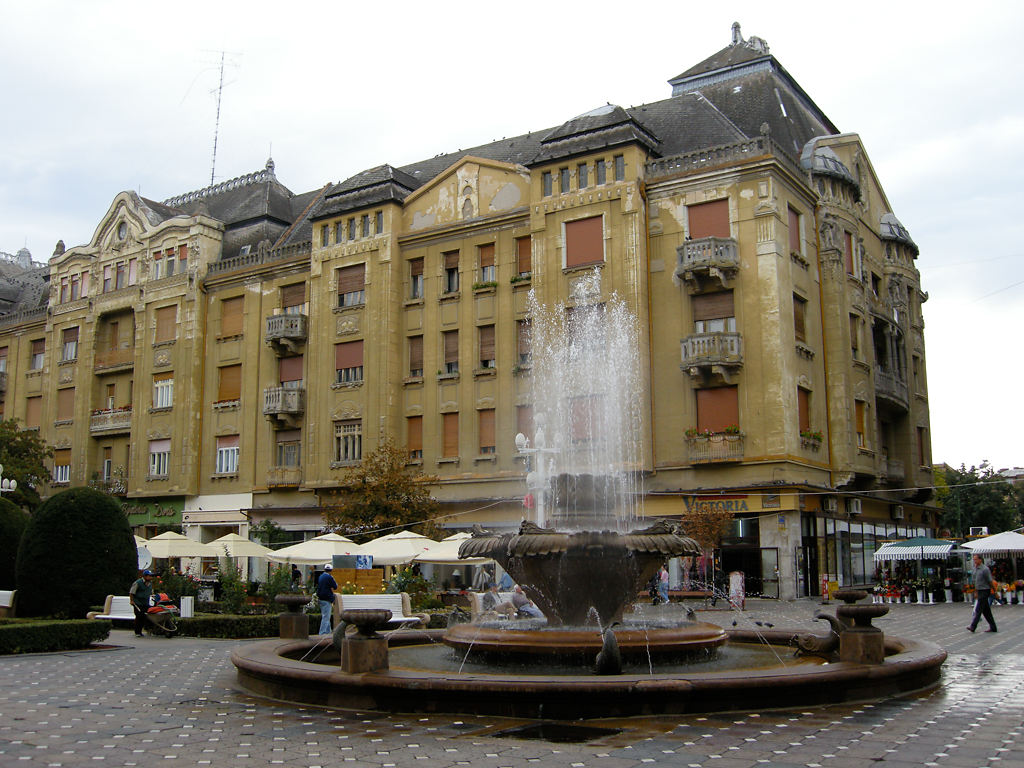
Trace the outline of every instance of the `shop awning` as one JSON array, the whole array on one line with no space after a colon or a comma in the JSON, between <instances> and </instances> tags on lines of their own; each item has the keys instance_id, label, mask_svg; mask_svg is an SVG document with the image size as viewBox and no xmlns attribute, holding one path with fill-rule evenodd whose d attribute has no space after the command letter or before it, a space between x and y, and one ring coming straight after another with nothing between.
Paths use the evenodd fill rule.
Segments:
<instances>
[{"instance_id":1,"label":"shop awning","mask_svg":"<svg viewBox=\"0 0 1024 768\"><path fill-rule=\"evenodd\" d=\"M897 560L942 560L947 558L958 546L953 542L925 537L916 537L908 540L886 543L874 553L874 561Z\"/></svg>"},{"instance_id":2,"label":"shop awning","mask_svg":"<svg viewBox=\"0 0 1024 768\"><path fill-rule=\"evenodd\" d=\"M1011 531L1006 531L969 542L962 545L973 553L986 555L994 557L1006 557L1024 554L1024 535Z\"/></svg>"}]
</instances>

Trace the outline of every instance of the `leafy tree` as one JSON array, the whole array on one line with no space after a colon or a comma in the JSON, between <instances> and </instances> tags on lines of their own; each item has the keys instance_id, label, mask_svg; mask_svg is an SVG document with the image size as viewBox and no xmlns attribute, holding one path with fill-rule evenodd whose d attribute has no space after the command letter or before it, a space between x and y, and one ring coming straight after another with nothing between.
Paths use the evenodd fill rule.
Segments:
<instances>
[{"instance_id":1,"label":"leafy tree","mask_svg":"<svg viewBox=\"0 0 1024 768\"><path fill-rule=\"evenodd\" d=\"M294 543L295 534L285 530L272 519L266 519L250 526L250 533L264 545L273 548L277 545L282 545Z\"/></svg>"},{"instance_id":2,"label":"leafy tree","mask_svg":"<svg viewBox=\"0 0 1024 768\"><path fill-rule=\"evenodd\" d=\"M218 578L220 586L221 600L224 612L230 614L241 614L244 607L246 595L246 583L242 580L240 570L229 562L227 566L220 568Z\"/></svg>"},{"instance_id":3,"label":"leafy tree","mask_svg":"<svg viewBox=\"0 0 1024 768\"><path fill-rule=\"evenodd\" d=\"M1019 484L1014 484L996 472L986 460L979 465L968 468L962 464L959 469L948 467L936 476L937 498L942 507L939 525L955 536L966 536L971 527L986 526L991 534L1020 527L1024 511L1024 488Z\"/></svg>"},{"instance_id":4,"label":"leafy tree","mask_svg":"<svg viewBox=\"0 0 1024 768\"><path fill-rule=\"evenodd\" d=\"M40 438L37 431L20 429L18 419L0 420L0 463L3 467L3 477L16 480L18 485L15 491L4 496L18 506L31 512L41 503L39 489L48 485L50 474L44 460L53 457L53 449Z\"/></svg>"},{"instance_id":5,"label":"leafy tree","mask_svg":"<svg viewBox=\"0 0 1024 768\"><path fill-rule=\"evenodd\" d=\"M14 503L0 496L0 589L14 589L16 585L15 566L17 553L24 529L27 527L30 518L28 514Z\"/></svg>"},{"instance_id":6,"label":"leafy tree","mask_svg":"<svg viewBox=\"0 0 1024 768\"><path fill-rule=\"evenodd\" d=\"M733 524L733 515L731 511L719 508L711 504L702 504L698 503L683 512L680 517L680 527L684 534L694 539L704 551L710 551L718 548L724 536Z\"/></svg>"},{"instance_id":7,"label":"leafy tree","mask_svg":"<svg viewBox=\"0 0 1024 768\"><path fill-rule=\"evenodd\" d=\"M342 479L340 487L328 493L329 505L323 509L326 524L356 541L372 539L385 528L389 534L398 528L414 528L420 533L430 536L436 534L437 528L432 521L438 511L438 502L430 496L427 484L430 480L407 465L407 453L390 441L385 441L359 464L350 468Z\"/></svg>"},{"instance_id":8,"label":"leafy tree","mask_svg":"<svg viewBox=\"0 0 1024 768\"><path fill-rule=\"evenodd\" d=\"M68 489L52 496L34 513L23 535L16 562L19 612L31 616L49 615L82 618L92 605L102 604L107 594L125 594L138 573L137 550L127 518L117 502L107 494L85 487Z\"/></svg>"}]
</instances>

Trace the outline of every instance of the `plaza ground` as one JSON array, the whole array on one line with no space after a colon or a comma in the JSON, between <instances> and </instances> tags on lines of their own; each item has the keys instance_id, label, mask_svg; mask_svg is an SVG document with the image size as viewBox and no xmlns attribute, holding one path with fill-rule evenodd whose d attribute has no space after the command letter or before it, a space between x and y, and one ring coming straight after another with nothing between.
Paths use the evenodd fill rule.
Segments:
<instances>
[{"instance_id":1,"label":"plaza ground","mask_svg":"<svg viewBox=\"0 0 1024 768\"><path fill-rule=\"evenodd\" d=\"M970 605L893 605L889 615L874 622L888 633L937 643L949 652L940 688L927 693L882 702L787 710L586 722L610 730L583 742L569 743L497 735L535 721L434 714L399 715L302 707L257 699L238 690L228 652L241 642L182 638L135 638L129 630L113 630L106 650L0 657L0 766L166 765L265 766L472 766L476 768L551 766L614 768L663 764L682 767L745 768L752 766L842 768L866 765L1016 768L1024 764L1024 606L996 607L999 633L969 633ZM817 609L834 613L836 603L823 607L816 599L791 602L750 601L746 611L699 610L699 618L726 626L756 626L755 621L825 632L823 623L810 620Z\"/></svg>"}]
</instances>

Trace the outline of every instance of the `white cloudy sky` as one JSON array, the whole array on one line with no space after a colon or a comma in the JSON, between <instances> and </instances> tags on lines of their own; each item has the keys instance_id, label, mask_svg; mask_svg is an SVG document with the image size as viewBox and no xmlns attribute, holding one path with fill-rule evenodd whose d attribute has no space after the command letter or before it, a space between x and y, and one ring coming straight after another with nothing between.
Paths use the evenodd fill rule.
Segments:
<instances>
[{"instance_id":1,"label":"white cloudy sky","mask_svg":"<svg viewBox=\"0 0 1024 768\"><path fill-rule=\"evenodd\" d=\"M554 2L222 3L0 2L0 158L0 250L12 253L26 244L37 260L46 260L59 238L69 246L86 242L117 192L130 188L158 201L210 183L218 51L228 51L215 178L222 180L261 168L272 149L279 179L294 191L305 191L381 163L406 164L444 152L555 125L605 102L630 106L669 97L667 80L728 44L732 21L741 21L744 36L757 35L841 130L860 133L895 212L921 248L922 285L930 295L925 311L934 459L955 464L1024 465L1019 433L1024 425L1018 385L1024 371L1019 337L1024 323L1024 252L1017 180L1024 156L1024 3L973 2L969 11L952 2L864 2L855 4L737 2L716 4L729 10L701 10L686 2Z\"/></svg>"}]
</instances>

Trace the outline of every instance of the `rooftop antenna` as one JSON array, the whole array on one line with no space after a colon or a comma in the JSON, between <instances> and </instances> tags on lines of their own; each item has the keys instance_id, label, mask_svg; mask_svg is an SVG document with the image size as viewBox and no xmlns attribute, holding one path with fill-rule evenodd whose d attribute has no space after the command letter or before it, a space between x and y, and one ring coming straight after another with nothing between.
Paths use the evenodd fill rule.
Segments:
<instances>
[{"instance_id":1,"label":"rooftop antenna","mask_svg":"<svg viewBox=\"0 0 1024 768\"><path fill-rule=\"evenodd\" d=\"M213 146L210 187L214 185L217 146L219 129L219 121L224 78L224 67L225 53L221 50L219 73L219 84L217 89L216 102L216 114Z\"/></svg>"}]
</instances>

